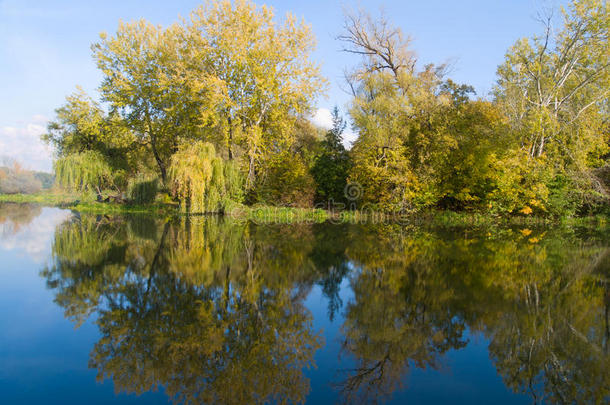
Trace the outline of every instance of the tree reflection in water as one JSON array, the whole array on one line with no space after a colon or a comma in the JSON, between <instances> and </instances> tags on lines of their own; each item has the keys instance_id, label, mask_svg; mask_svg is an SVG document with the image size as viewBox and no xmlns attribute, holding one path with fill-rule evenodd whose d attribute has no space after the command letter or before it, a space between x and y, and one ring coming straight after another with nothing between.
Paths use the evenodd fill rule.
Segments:
<instances>
[{"instance_id":1,"label":"tree reflection in water","mask_svg":"<svg viewBox=\"0 0 610 405\"><path fill-rule=\"evenodd\" d=\"M39 205L31 204L0 203L0 237L5 237L9 235L17 233L23 226L27 226L29 224L37 217L41 214L42 209Z\"/></svg>"},{"instance_id":2,"label":"tree reflection in water","mask_svg":"<svg viewBox=\"0 0 610 405\"><path fill-rule=\"evenodd\" d=\"M392 226L304 225L258 225L206 217L155 219L145 216L116 217L77 215L57 229L53 246L54 265L41 272L68 317L80 324L93 314L102 335L91 352L90 366L96 368L100 379L110 378L118 391L141 393L162 387L179 403L219 403L304 402L311 388L303 370L313 365L314 352L324 344L321 332L313 329L312 314L303 303L316 284L328 299L328 315L331 320L340 315L343 360L357 364L335 380L347 402L389 399L402 385L411 368L441 368L445 352L467 346L466 330L484 335L489 341L489 354L506 385L516 392L528 392L534 402L602 402L608 398L609 376L610 251L605 234L571 229L458 229L440 230ZM339 288L346 279L354 297L343 303Z\"/></svg>"}]
</instances>

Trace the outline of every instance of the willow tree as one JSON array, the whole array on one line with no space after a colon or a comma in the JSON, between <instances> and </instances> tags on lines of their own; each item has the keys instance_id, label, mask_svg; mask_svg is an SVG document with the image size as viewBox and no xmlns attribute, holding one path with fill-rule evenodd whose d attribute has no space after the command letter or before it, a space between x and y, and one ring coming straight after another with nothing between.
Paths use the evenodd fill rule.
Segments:
<instances>
[{"instance_id":1,"label":"willow tree","mask_svg":"<svg viewBox=\"0 0 610 405\"><path fill-rule=\"evenodd\" d=\"M217 155L213 145L205 142L184 145L171 157L171 163L168 173L168 182L170 191L175 198L179 200L183 208L193 213L222 212L232 202L240 199L241 185L241 178L237 169L233 162L226 162Z\"/></svg>"},{"instance_id":2,"label":"willow tree","mask_svg":"<svg viewBox=\"0 0 610 405\"><path fill-rule=\"evenodd\" d=\"M86 151L86 152L70 154L57 160L54 164L54 169L56 177L56 181L59 186L70 190L83 191L94 191L100 194L102 189L115 185L115 179L118 174L114 172L104 157L99 152L93 151Z\"/></svg>"}]
</instances>

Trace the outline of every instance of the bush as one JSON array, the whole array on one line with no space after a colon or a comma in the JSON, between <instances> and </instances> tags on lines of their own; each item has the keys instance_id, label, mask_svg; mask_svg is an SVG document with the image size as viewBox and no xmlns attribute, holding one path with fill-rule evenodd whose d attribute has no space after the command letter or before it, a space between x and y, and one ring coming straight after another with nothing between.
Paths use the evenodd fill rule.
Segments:
<instances>
[{"instance_id":1,"label":"bush","mask_svg":"<svg viewBox=\"0 0 610 405\"><path fill-rule=\"evenodd\" d=\"M313 206L315 191L315 182L302 158L297 154L287 152L277 155L270 161L267 167L267 175L258 187L258 200L263 203L275 205L306 208Z\"/></svg>"},{"instance_id":2,"label":"bush","mask_svg":"<svg viewBox=\"0 0 610 405\"><path fill-rule=\"evenodd\" d=\"M143 174L139 174L134 178L130 179L127 189L128 200L133 203L138 204L149 204L154 202L159 188L159 182L158 177Z\"/></svg>"},{"instance_id":3,"label":"bush","mask_svg":"<svg viewBox=\"0 0 610 405\"><path fill-rule=\"evenodd\" d=\"M42 183L35 177L33 172L21 169L17 164L15 167L11 168L4 167L0 168L0 193L5 194L30 194L38 192L42 189Z\"/></svg>"}]
</instances>

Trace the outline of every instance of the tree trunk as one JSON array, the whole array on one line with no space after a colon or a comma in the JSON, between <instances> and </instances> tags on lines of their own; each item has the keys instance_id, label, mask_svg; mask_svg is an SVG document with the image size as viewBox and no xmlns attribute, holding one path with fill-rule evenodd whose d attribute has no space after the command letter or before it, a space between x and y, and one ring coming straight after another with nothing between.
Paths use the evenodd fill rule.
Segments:
<instances>
[{"instance_id":1,"label":"tree trunk","mask_svg":"<svg viewBox=\"0 0 610 405\"><path fill-rule=\"evenodd\" d=\"M232 148L233 129L232 124L232 120L230 116L227 119L229 127L228 132L228 159L231 160L233 159Z\"/></svg>"},{"instance_id":2,"label":"tree trunk","mask_svg":"<svg viewBox=\"0 0 610 405\"><path fill-rule=\"evenodd\" d=\"M160 156L156 147L156 143L153 141L151 141L151 147L154 157L159 168L162 180L165 185L166 181L167 173L165 165Z\"/></svg>"}]
</instances>

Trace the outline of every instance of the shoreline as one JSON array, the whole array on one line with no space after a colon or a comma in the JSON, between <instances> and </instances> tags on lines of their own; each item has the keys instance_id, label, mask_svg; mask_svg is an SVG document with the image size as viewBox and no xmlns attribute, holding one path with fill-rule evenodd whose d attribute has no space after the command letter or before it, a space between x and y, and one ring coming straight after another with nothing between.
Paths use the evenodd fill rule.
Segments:
<instances>
[{"instance_id":1,"label":"shoreline","mask_svg":"<svg viewBox=\"0 0 610 405\"><path fill-rule=\"evenodd\" d=\"M482 212L460 212L445 210L429 210L403 215L394 215L390 213L353 211L331 211L318 208L303 208L262 205L249 206L237 204L225 213L192 214L181 211L176 203L160 202L144 205L109 202L99 202L71 194L48 193L38 194L0 194L0 203L30 204L74 210L80 212L96 214L149 214L169 216L195 216L216 215L238 220L251 220L256 222L274 224L309 223L359 224L416 225L424 224L446 226L480 226L503 225L582 225L607 226L609 217L602 214L594 216L553 218L549 217L512 215L503 216Z\"/></svg>"}]
</instances>

